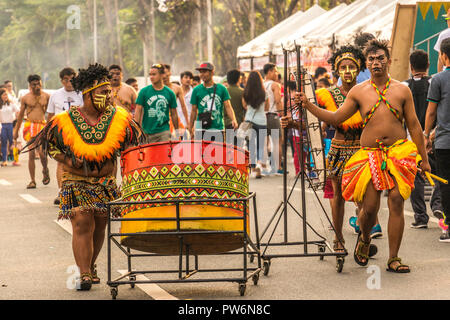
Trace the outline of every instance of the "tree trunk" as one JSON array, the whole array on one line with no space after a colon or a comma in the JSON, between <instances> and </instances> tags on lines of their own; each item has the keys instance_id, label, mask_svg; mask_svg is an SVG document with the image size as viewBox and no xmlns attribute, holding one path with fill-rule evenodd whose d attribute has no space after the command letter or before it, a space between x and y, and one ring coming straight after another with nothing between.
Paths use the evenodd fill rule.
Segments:
<instances>
[{"instance_id":1,"label":"tree trunk","mask_svg":"<svg viewBox=\"0 0 450 320\"><path fill-rule=\"evenodd\" d=\"M71 64L70 54L69 41L69 31L66 27L65 32L64 46L65 56L65 62L66 66L70 66Z\"/></svg>"},{"instance_id":2,"label":"tree trunk","mask_svg":"<svg viewBox=\"0 0 450 320\"><path fill-rule=\"evenodd\" d=\"M105 45L106 49L105 51L106 55L105 59L107 60L106 64L108 65L113 64L115 59L114 56L112 48L114 47L114 43L115 41L113 39L112 30L114 30L113 22L114 18L112 13L113 11L111 7L111 3L110 0L102 0L103 7L106 24L106 27L104 31L106 36L106 41L102 43Z\"/></svg>"},{"instance_id":3,"label":"tree trunk","mask_svg":"<svg viewBox=\"0 0 450 320\"><path fill-rule=\"evenodd\" d=\"M124 65L122 49L121 42L120 24L118 0L114 0L114 10L116 27L115 30L116 30L116 34L117 52L119 64L123 69L124 74L127 74L126 66Z\"/></svg>"}]
</instances>

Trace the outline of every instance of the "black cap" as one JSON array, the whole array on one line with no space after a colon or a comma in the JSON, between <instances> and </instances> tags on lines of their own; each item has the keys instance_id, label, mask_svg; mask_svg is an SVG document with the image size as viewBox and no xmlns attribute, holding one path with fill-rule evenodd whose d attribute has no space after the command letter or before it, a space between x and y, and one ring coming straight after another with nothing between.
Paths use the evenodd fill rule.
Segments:
<instances>
[{"instance_id":1,"label":"black cap","mask_svg":"<svg viewBox=\"0 0 450 320\"><path fill-rule=\"evenodd\" d=\"M205 70L214 71L215 68L214 65L208 62L203 62L205 63L200 64L200 66L195 69L197 70Z\"/></svg>"}]
</instances>

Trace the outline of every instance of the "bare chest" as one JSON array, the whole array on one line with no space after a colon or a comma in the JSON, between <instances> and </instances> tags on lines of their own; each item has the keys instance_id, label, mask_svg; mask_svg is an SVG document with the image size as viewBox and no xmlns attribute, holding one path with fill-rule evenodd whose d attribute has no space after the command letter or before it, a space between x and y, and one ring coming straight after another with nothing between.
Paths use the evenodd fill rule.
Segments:
<instances>
[{"instance_id":1,"label":"bare chest","mask_svg":"<svg viewBox=\"0 0 450 320\"><path fill-rule=\"evenodd\" d=\"M363 120L370 121L372 119L394 119L401 122L403 119L403 108L405 101L404 97L396 92L394 88L389 88L383 95L383 92L378 92L373 88L368 87L361 91L360 97L358 101L360 112Z\"/></svg>"},{"instance_id":2,"label":"bare chest","mask_svg":"<svg viewBox=\"0 0 450 320\"><path fill-rule=\"evenodd\" d=\"M124 107L128 107L132 105L134 102L132 98L132 94L131 93L127 88L122 87L115 90L113 90L112 95L113 101L116 105Z\"/></svg>"},{"instance_id":3,"label":"bare chest","mask_svg":"<svg viewBox=\"0 0 450 320\"><path fill-rule=\"evenodd\" d=\"M27 115L33 114L40 115L44 115L46 111L48 103L48 97L43 95L37 97L35 96L30 96L26 98L25 102Z\"/></svg>"}]
</instances>

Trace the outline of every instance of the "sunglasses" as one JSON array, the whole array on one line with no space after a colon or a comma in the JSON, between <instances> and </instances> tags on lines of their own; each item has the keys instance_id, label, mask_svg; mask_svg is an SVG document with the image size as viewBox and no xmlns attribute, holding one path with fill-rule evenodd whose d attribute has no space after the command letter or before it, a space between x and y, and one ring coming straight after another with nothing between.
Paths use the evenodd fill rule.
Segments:
<instances>
[{"instance_id":1,"label":"sunglasses","mask_svg":"<svg viewBox=\"0 0 450 320\"><path fill-rule=\"evenodd\" d=\"M164 66L160 64L153 64L151 68L162 69L164 69Z\"/></svg>"}]
</instances>

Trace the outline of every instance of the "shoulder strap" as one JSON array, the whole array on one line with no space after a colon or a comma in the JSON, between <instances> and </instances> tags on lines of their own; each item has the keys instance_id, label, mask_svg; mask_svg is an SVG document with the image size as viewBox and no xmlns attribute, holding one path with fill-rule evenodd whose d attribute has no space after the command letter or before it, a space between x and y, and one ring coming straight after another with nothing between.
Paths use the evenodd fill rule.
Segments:
<instances>
[{"instance_id":1,"label":"shoulder strap","mask_svg":"<svg viewBox=\"0 0 450 320\"><path fill-rule=\"evenodd\" d=\"M209 109L207 110L210 111L211 111L215 103L215 98L216 94L217 84L214 84L214 92L212 101Z\"/></svg>"},{"instance_id":2,"label":"shoulder strap","mask_svg":"<svg viewBox=\"0 0 450 320\"><path fill-rule=\"evenodd\" d=\"M408 83L408 86L411 90L412 85L414 80L411 78L407 80L404 82Z\"/></svg>"}]
</instances>

